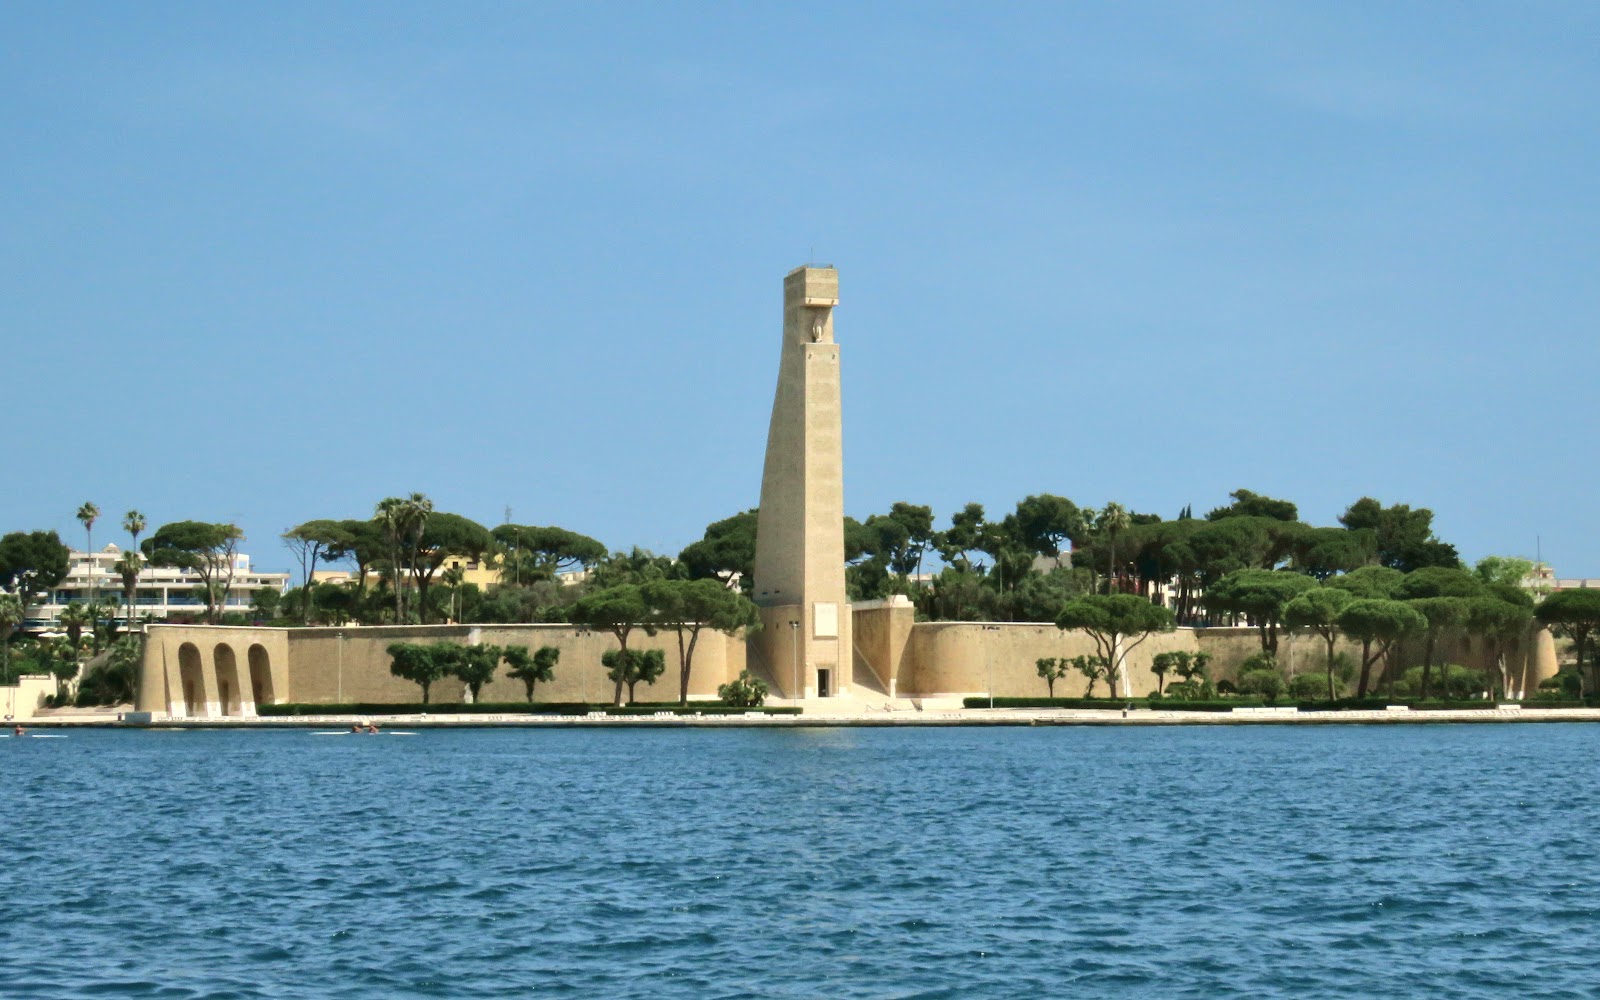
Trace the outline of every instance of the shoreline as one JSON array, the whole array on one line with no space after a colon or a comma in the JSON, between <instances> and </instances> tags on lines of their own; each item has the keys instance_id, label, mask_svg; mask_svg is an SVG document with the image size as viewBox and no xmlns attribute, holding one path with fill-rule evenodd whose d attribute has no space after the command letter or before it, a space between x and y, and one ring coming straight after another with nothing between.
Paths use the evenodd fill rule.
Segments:
<instances>
[{"instance_id":1,"label":"shoreline","mask_svg":"<svg viewBox=\"0 0 1600 1000\"><path fill-rule=\"evenodd\" d=\"M1182 712L1136 709L1125 714L1119 710L977 709L908 712L879 715L830 715L772 716L768 715L662 716L405 715L381 716L334 715L160 720L129 722L101 716L37 718L21 723L28 729L233 730L290 730L342 728L371 720L386 728L462 729L467 728L830 728L1102 726L1196 726L1403 725L1600 722L1600 708L1518 709L1299 712L1291 710L1251 710L1227 712Z\"/></svg>"}]
</instances>

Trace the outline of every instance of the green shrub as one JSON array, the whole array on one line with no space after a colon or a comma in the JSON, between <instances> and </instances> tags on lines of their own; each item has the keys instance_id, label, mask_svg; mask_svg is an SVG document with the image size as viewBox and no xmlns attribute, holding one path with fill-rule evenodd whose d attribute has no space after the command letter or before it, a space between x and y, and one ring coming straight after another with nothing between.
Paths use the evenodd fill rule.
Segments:
<instances>
[{"instance_id":1,"label":"green shrub","mask_svg":"<svg viewBox=\"0 0 1600 1000\"><path fill-rule=\"evenodd\" d=\"M1185 700L1171 697L1169 688L1168 696L1130 699L1116 698L1026 698L1010 697L993 699L994 707L1014 709L1084 709L1118 711L1126 708L1177 711L1225 712L1237 707L1259 707L1264 704L1260 699L1206 700ZM964 698L964 706L968 708L989 708L990 699L983 696Z\"/></svg>"},{"instance_id":2,"label":"green shrub","mask_svg":"<svg viewBox=\"0 0 1600 1000\"><path fill-rule=\"evenodd\" d=\"M1235 683L1227 679L1218 680L1215 686L1216 694L1224 696L1238 694L1238 688Z\"/></svg>"},{"instance_id":3,"label":"green shrub","mask_svg":"<svg viewBox=\"0 0 1600 1000\"><path fill-rule=\"evenodd\" d=\"M1212 700L1176 701L1162 704L1158 707L1164 711L1213 712L1229 712L1236 708L1264 707L1265 703L1261 699L1249 698L1232 698L1225 700Z\"/></svg>"},{"instance_id":4,"label":"green shrub","mask_svg":"<svg viewBox=\"0 0 1600 1000\"><path fill-rule=\"evenodd\" d=\"M1553 692L1559 697L1570 699L1577 699L1581 697L1582 682L1576 671L1572 668L1564 667L1559 670L1557 674L1540 682L1538 686L1540 692L1548 691Z\"/></svg>"},{"instance_id":5,"label":"green shrub","mask_svg":"<svg viewBox=\"0 0 1600 1000\"><path fill-rule=\"evenodd\" d=\"M1283 677L1275 666L1269 667L1256 667L1245 671L1241 674L1238 685L1239 693L1246 695L1257 695L1270 704L1276 701L1284 689ZM1266 662L1271 662L1269 657Z\"/></svg>"},{"instance_id":6,"label":"green shrub","mask_svg":"<svg viewBox=\"0 0 1600 1000\"><path fill-rule=\"evenodd\" d=\"M1456 664L1447 664L1442 670L1443 676L1433 692L1449 700L1463 701L1480 697L1489 690L1492 685L1483 671Z\"/></svg>"},{"instance_id":7,"label":"green shrub","mask_svg":"<svg viewBox=\"0 0 1600 1000\"><path fill-rule=\"evenodd\" d=\"M1352 698L1336 699L1332 701L1325 700L1300 701L1296 703L1300 711L1314 712L1356 710L1375 711L1385 710L1390 703L1388 699L1380 697Z\"/></svg>"},{"instance_id":8,"label":"green shrub","mask_svg":"<svg viewBox=\"0 0 1600 1000\"><path fill-rule=\"evenodd\" d=\"M310 703L259 705L257 711L263 718L308 715L344 715L367 716L402 715L584 715L593 712L603 712L609 715L651 715L661 711L684 715L705 714L709 715L734 714L757 710L749 707L697 701L685 707L678 702L640 703L619 708L610 704L509 702L468 704L371 703L315 704ZM800 708L759 708L765 714L800 714Z\"/></svg>"},{"instance_id":9,"label":"green shrub","mask_svg":"<svg viewBox=\"0 0 1600 1000\"><path fill-rule=\"evenodd\" d=\"M1173 701L1205 701L1214 700L1219 692L1217 688L1213 687L1210 681L1204 679L1196 680L1192 679L1176 682L1168 685L1166 689L1166 698Z\"/></svg>"},{"instance_id":10,"label":"green shrub","mask_svg":"<svg viewBox=\"0 0 1600 1000\"><path fill-rule=\"evenodd\" d=\"M656 708L641 706L628 706L620 708L607 708L604 713L609 716L652 716L663 712L679 716L712 715L740 715L752 713L767 715L801 715L803 710L796 706L766 707L724 705L688 706L674 705L668 708Z\"/></svg>"},{"instance_id":11,"label":"green shrub","mask_svg":"<svg viewBox=\"0 0 1600 1000\"><path fill-rule=\"evenodd\" d=\"M1246 673L1257 670L1269 670L1280 671L1279 666L1273 654L1262 651L1251 655L1241 662L1238 672L1241 676Z\"/></svg>"},{"instance_id":12,"label":"green shrub","mask_svg":"<svg viewBox=\"0 0 1600 1000\"><path fill-rule=\"evenodd\" d=\"M1479 695L1490 687L1483 672L1456 664L1446 664L1432 670L1430 681L1430 699L1465 701ZM1411 697L1420 696L1423 667L1419 665L1405 670L1396 681L1396 692Z\"/></svg>"},{"instance_id":13,"label":"green shrub","mask_svg":"<svg viewBox=\"0 0 1600 1000\"><path fill-rule=\"evenodd\" d=\"M1054 708L1120 710L1131 704L1136 708L1145 707L1147 699L1099 698L995 697L992 702L995 708ZM988 708L992 700L986 696L966 697L963 703L966 708Z\"/></svg>"},{"instance_id":14,"label":"green shrub","mask_svg":"<svg viewBox=\"0 0 1600 1000\"><path fill-rule=\"evenodd\" d=\"M1240 694L1259 696L1269 703L1273 703L1284 693L1285 685L1282 672L1273 655L1263 651L1246 658L1240 665L1237 689Z\"/></svg>"},{"instance_id":15,"label":"green shrub","mask_svg":"<svg viewBox=\"0 0 1600 1000\"><path fill-rule=\"evenodd\" d=\"M1290 698L1299 701L1327 700L1327 677L1310 674L1300 674L1290 679L1287 687Z\"/></svg>"},{"instance_id":16,"label":"green shrub","mask_svg":"<svg viewBox=\"0 0 1600 1000\"><path fill-rule=\"evenodd\" d=\"M1334 661L1334 673L1336 685L1336 690L1351 683L1356 677L1358 670L1357 660L1347 652L1340 651L1335 654Z\"/></svg>"},{"instance_id":17,"label":"green shrub","mask_svg":"<svg viewBox=\"0 0 1600 1000\"><path fill-rule=\"evenodd\" d=\"M761 680L752 676L748 670L742 670L737 679L717 687L718 698L725 704L733 707L750 708L761 707L768 695L768 686Z\"/></svg>"},{"instance_id":18,"label":"green shrub","mask_svg":"<svg viewBox=\"0 0 1600 1000\"><path fill-rule=\"evenodd\" d=\"M534 703L519 702L497 703L487 702L472 704L450 703L445 704L431 703L289 703L257 706L257 714L264 717L306 715L405 715L428 714L580 714L612 707L608 704L591 705L586 703Z\"/></svg>"},{"instance_id":19,"label":"green shrub","mask_svg":"<svg viewBox=\"0 0 1600 1000\"><path fill-rule=\"evenodd\" d=\"M142 651L140 640L133 636L123 636L115 641L106 660L87 671L79 683L74 703L78 707L103 706L133 701L135 680Z\"/></svg>"}]
</instances>

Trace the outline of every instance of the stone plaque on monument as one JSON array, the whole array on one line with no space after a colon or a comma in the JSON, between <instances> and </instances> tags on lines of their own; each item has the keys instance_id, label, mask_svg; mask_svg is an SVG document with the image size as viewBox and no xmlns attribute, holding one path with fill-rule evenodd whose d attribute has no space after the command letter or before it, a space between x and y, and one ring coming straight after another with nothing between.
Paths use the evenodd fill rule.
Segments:
<instances>
[{"instance_id":1,"label":"stone plaque on monument","mask_svg":"<svg viewBox=\"0 0 1600 1000\"><path fill-rule=\"evenodd\" d=\"M838 604L830 602L819 602L814 605L814 636L818 638L837 638L839 622Z\"/></svg>"}]
</instances>

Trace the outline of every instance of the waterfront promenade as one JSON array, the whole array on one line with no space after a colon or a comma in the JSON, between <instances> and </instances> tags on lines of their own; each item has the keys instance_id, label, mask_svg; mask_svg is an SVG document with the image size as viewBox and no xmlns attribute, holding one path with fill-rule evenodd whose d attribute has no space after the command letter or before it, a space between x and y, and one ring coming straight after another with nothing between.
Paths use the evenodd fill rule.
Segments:
<instances>
[{"instance_id":1,"label":"waterfront promenade","mask_svg":"<svg viewBox=\"0 0 1600 1000\"><path fill-rule=\"evenodd\" d=\"M830 698L836 704L817 707L817 701L804 702L802 715L769 715L757 712L734 715L682 715L665 711L658 714L617 716L598 712L580 715L428 713L377 716L344 714L141 721L136 714L76 713L41 716L25 723L30 727L92 727L125 726L174 729L252 729L345 728L372 720L389 729L538 728L756 728L1094 726L1386 725L1469 723L1600 722L1600 708L1530 708L1507 706L1480 709L1420 710L1403 709L1311 712L1285 708L1243 708L1228 712L1150 710L1022 709L961 708L959 698L917 707L904 701L882 708Z\"/></svg>"}]
</instances>

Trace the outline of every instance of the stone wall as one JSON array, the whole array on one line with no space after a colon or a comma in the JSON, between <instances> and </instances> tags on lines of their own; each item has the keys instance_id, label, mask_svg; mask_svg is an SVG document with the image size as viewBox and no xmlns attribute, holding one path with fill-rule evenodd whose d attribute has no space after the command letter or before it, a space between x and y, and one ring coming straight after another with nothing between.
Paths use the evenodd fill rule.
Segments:
<instances>
[{"instance_id":1,"label":"stone wall","mask_svg":"<svg viewBox=\"0 0 1600 1000\"><path fill-rule=\"evenodd\" d=\"M901 685L905 651L915 617L915 611L910 601L902 596L853 604L854 633L855 681L857 689L896 696Z\"/></svg>"},{"instance_id":2,"label":"stone wall","mask_svg":"<svg viewBox=\"0 0 1600 1000\"><path fill-rule=\"evenodd\" d=\"M991 691L996 697L1043 697L1048 686L1037 674L1037 659L1096 654L1095 642L1084 632L1064 632L1051 624L924 622L911 627L908 644L900 666L900 695L925 697ZM1133 696L1141 696L1155 690L1157 680L1148 668L1155 654L1171 650L1196 651L1194 632L1187 629L1151 637L1126 650L1125 663ZM1075 672L1055 684L1057 697L1082 697L1087 690L1088 680ZM1100 696L1112 694L1103 681L1097 681L1095 693Z\"/></svg>"},{"instance_id":3,"label":"stone wall","mask_svg":"<svg viewBox=\"0 0 1600 1000\"><path fill-rule=\"evenodd\" d=\"M907 698L992 693L998 697L1041 697L1048 688L1037 674L1036 660L1047 657L1073 657L1097 652L1087 633L1065 633L1048 623L916 622L910 605L873 601L856 607L857 680L871 673L889 681L891 693ZM1127 651L1126 666L1135 697L1155 691L1158 681L1149 666L1157 653L1174 650L1209 653L1212 680L1237 680L1243 661L1261 650L1258 631L1250 627L1181 629L1150 638ZM1532 692L1540 680L1555 673L1554 650L1548 632L1540 629L1507 653L1514 689ZM1278 660L1286 675L1325 674L1326 644L1313 634L1280 630ZM1452 662L1490 671L1494 665L1483 645L1458 636L1441 640L1435 662ZM1055 684L1057 697L1081 697L1087 689L1087 680L1075 672ZM1404 665L1421 661L1420 642L1401 649L1396 660ZM1361 647L1342 638L1335 645L1336 653L1346 653L1359 667ZM1379 685L1383 669L1381 662L1373 666L1371 684ZM1095 695L1109 694L1103 682L1096 682Z\"/></svg>"},{"instance_id":4,"label":"stone wall","mask_svg":"<svg viewBox=\"0 0 1600 1000\"><path fill-rule=\"evenodd\" d=\"M153 625L148 631L136 708L168 717L252 716L258 703L413 703L421 700L418 686L390 674L387 646L398 641L540 646L553 645L562 651L553 682L538 687L535 698L542 702L608 702L613 692L600 656L617 645L612 635L563 625L416 626L283 629L238 627ZM1037 623L917 622L908 603L884 600L857 605L854 614L855 695L869 699L879 694L913 698L992 693L999 697L1041 697L1048 689L1037 674L1036 660L1094 654L1090 636ZM1236 680L1243 660L1260 650L1259 640L1253 628L1181 629L1149 638L1127 650L1126 665L1134 697L1154 692L1158 680L1149 668L1154 655L1169 650L1210 653L1212 678ZM695 651L690 698L710 699L746 666L746 641L703 631ZM1555 651L1549 633L1540 628L1508 652L1513 691L1533 692L1540 680L1555 673ZM677 637L671 630L651 637L636 629L629 648L664 650L668 670L656 683L638 688L639 701L674 701L678 698ZM1322 674L1327 647L1315 635L1279 633L1279 661L1286 674ZM1490 670L1489 649L1458 635L1442 640L1435 659ZM505 676L504 667L479 695L483 701L514 702L526 698L522 684ZM467 699L463 683L447 677L431 686L433 703L458 703ZM1075 672L1056 683L1056 696L1077 697L1086 693L1087 680ZM1403 665L1421 661L1421 646L1413 641L1396 659ZM1336 648L1359 663L1360 646L1341 639ZM1375 690L1382 683L1382 663L1371 674ZM1113 695L1103 682L1096 682L1096 695Z\"/></svg>"},{"instance_id":5,"label":"stone wall","mask_svg":"<svg viewBox=\"0 0 1600 1000\"><path fill-rule=\"evenodd\" d=\"M419 686L391 675L387 646L396 642L444 642L527 646L532 650L548 644L562 650L551 683L538 685L534 697L541 702L610 702L613 690L600 656L618 645L613 635L564 625L519 625L299 628L152 625L145 650L136 708L170 717L203 718L256 715L256 703L414 703L422 700ZM690 696L714 699L717 687L736 677L744 666L744 642L704 630L694 649ZM678 640L673 630L650 637L638 629L630 638L630 649L662 649L668 669L655 683L637 687L638 701L676 701L679 695ZM504 666L479 694L484 702L520 702L527 697L522 683L506 676ZM446 677L430 686L430 701L440 704L466 701L465 684Z\"/></svg>"},{"instance_id":6,"label":"stone wall","mask_svg":"<svg viewBox=\"0 0 1600 1000\"><path fill-rule=\"evenodd\" d=\"M56 679L48 675L22 675L14 685L0 685L0 706L7 721L21 722L36 718L46 696L56 694Z\"/></svg>"},{"instance_id":7,"label":"stone wall","mask_svg":"<svg viewBox=\"0 0 1600 1000\"><path fill-rule=\"evenodd\" d=\"M292 630L218 626L185 626L151 625L147 629L135 709L177 717L253 716L257 702L285 701L289 686L287 634Z\"/></svg>"},{"instance_id":8,"label":"stone wall","mask_svg":"<svg viewBox=\"0 0 1600 1000\"><path fill-rule=\"evenodd\" d=\"M1540 681L1556 673L1554 646L1549 631L1534 627L1520 642L1510 645L1505 654L1511 678L1509 690L1531 695ZM1195 629L1199 648L1211 654L1211 678L1237 680L1243 661L1261 650L1257 629L1249 627ZM1314 633L1279 631L1278 661L1287 676L1306 673L1325 675L1327 644ZM1434 652L1434 662L1464 665L1497 677L1498 667L1488 646L1461 633L1442 635ZM1424 659L1424 641L1418 637L1399 644L1393 657L1402 672ZM1335 654L1346 654L1359 668L1362 655L1361 644L1341 637L1335 642ZM1384 683L1386 663L1380 659L1371 669L1371 685L1376 689Z\"/></svg>"}]
</instances>

